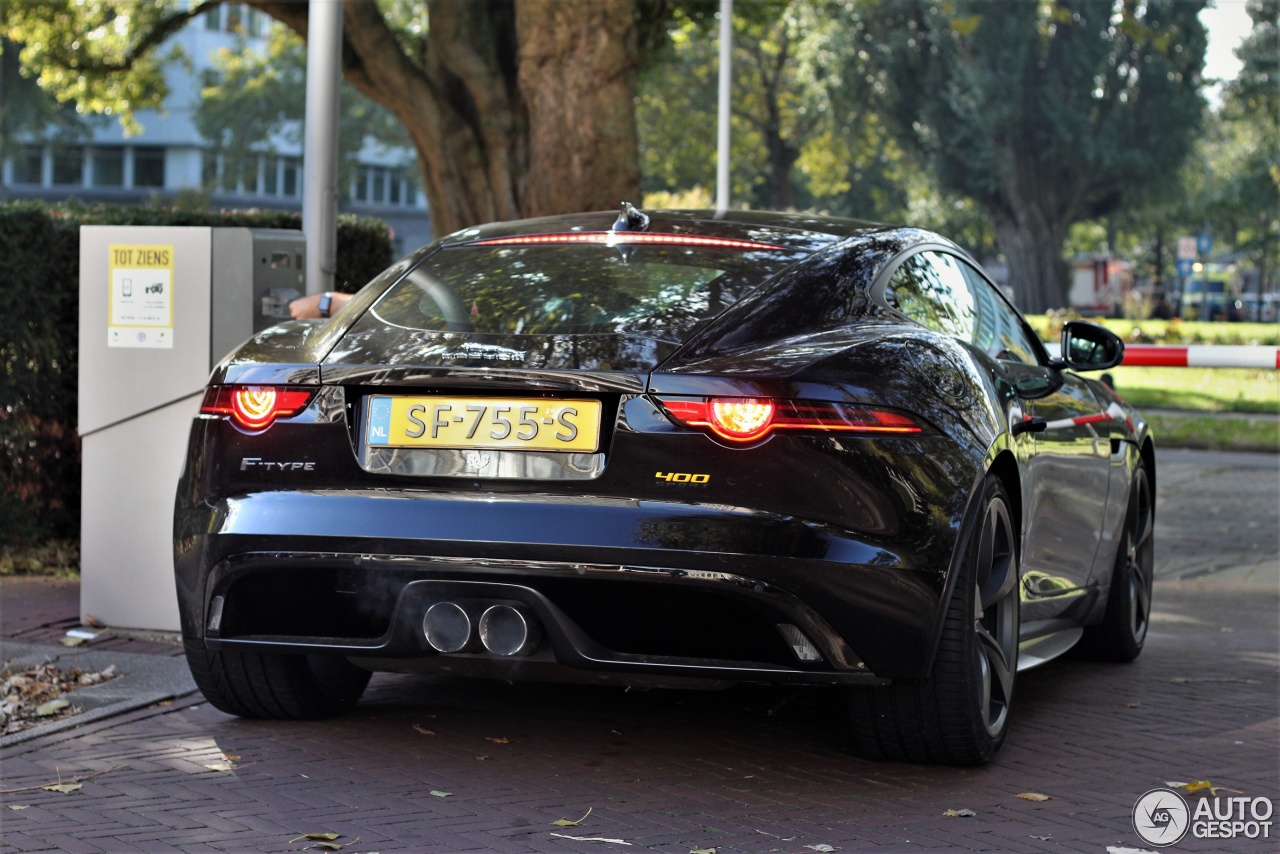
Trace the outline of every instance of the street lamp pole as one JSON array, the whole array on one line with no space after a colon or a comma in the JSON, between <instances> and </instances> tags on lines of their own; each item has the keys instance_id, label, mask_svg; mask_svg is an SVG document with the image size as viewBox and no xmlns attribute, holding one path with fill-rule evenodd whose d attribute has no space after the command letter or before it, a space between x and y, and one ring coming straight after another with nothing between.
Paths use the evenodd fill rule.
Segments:
<instances>
[{"instance_id":1,"label":"street lamp pole","mask_svg":"<svg viewBox=\"0 0 1280 854\"><path fill-rule=\"evenodd\" d=\"M310 0L308 14L305 130L304 145L303 230L306 240L306 290L309 295L333 290L336 263L337 175L337 141L339 86L341 75L343 0Z\"/></svg>"},{"instance_id":2,"label":"street lamp pole","mask_svg":"<svg viewBox=\"0 0 1280 854\"><path fill-rule=\"evenodd\" d=\"M733 0L720 0L719 57L717 176L716 205L717 214L721 214L728 210L730 203L730 149L731 61L733 32L732 27Z\"/></svg>"}]
</instances>

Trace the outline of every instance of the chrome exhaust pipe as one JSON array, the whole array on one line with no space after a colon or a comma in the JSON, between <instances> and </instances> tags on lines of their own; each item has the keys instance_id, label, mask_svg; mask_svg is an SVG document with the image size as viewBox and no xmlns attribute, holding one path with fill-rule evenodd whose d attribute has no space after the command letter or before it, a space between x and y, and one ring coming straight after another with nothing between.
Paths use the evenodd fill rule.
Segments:
<instances>
[{"instance_id":1,"label":"chrome exhaust pipe","mask_svg":"<svg viewBox=\"0 0 1280 854\"><path fill-rule=\"evenodd\" d=\"M454 653L463 650L471 639L472 627L470 618L462 607L452 602L439 602L432 605L426 612L423 619L423 630L429 644L437 651L443 653Z\"/></svg>"},{"instance_id":2,"label":"chrome exhaust pipe","mask_svg":"<svg viewBox=\"0 0 1280 854\"><path fill-rule=\"evenodd\" d=\"M525 610L504 604L492 605L485 611L478 622L478 632L480 639L486 650L498 656L510 656L527 654L533 651L541 637L541 630L535 618Z\"/></svg>"}]
</instances>

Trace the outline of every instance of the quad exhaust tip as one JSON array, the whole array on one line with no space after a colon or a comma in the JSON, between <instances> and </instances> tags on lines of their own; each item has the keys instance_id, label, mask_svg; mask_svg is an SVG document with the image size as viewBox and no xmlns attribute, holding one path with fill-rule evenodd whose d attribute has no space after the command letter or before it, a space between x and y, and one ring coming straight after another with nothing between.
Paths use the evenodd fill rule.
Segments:
<instances>
[{"instance_id":1,"label":"quad exhaust tip","mask_svg":"<svg viewBox=\"0 0 1280 854\"><path fill-rule=\"evenodd\" d=\"M513 606L500 604L487 608L479 620L478 632L484 648L495 655L506 656L522 655L533 650L541 636L538 625L532 616Z\"/></svg>"},{"instance_id":2,"label":"quad exhaust tip","mask_svg":"<svg viewBox=\"0 0 1280 854\"><path fill-rule=\"evenodd\" d=\"M541 639L542 632L537 620L526 609L506 604L497 604L489 606L474 625L468 612L459 604L452 602L437 602L427 609L423 619L423 630L429 645L439 653L455 653L476 650L476 641L492 654L505 657L528 654L534 650Z\"/></svg>"},{"instance_id":3,"label":"quad exhaust tip","mask_svg":"<svg viewBox=\"0 0 1280 854\"><path fill-rule=\"evenodd\" d=\"M436 651L443 653L453 653L461 651L467 646L472 634L472 626L470 618L461 606L450 602L439 602L432 605L426 612L423 622L423 629L428 642Z\"/></svg>"}]
</instances>

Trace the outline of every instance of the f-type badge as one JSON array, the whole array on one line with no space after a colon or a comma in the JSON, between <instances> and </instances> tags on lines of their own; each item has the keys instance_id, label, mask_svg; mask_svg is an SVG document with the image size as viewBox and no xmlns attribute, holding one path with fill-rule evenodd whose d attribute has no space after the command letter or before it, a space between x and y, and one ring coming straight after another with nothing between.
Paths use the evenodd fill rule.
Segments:
<instances>
[{"instance_id":1,"label":"f-type badge","mask_svg":"<svg viewBox=\"0 0 1280 854\"><path fill-rule=\"evenodd\" d=\"M242 458L239 471L245 471L253 469L258 469L270 471L314 471L315 461L269 461L258 458Z\"/></svg>"}]
</instances>

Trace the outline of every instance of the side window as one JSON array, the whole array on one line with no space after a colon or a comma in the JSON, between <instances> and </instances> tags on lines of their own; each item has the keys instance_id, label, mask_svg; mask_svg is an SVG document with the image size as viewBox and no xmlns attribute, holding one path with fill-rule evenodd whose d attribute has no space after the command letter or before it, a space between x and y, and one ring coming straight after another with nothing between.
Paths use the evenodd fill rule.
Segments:
<instances>
[{"instance_id":1,"label":"side window","mask_svg":"<svg viewBox=\"0 0 1280 854\"><path fill-rule=\"evenodd\" d=\"M1037 362L1036 349L1029 337L1030 333L1018 315L982 274L966 263L960 262L978 305L978 320L972 342L979 348L998 359L1033 364Z\"/></svg>"},{"instance_id":2,"label":"side window","mask_svg":"<svg viewBox=\"0 0 1280 854\"><path fill-rule=\"evenodd\" d=\"M966 340L973 340L978 321L977 308L971 287L956 258L936 252L926 251L910 257L899 266L888 282L885 295L888 302L904 314L929 329Z\"/></svg>"}]
</instances>

